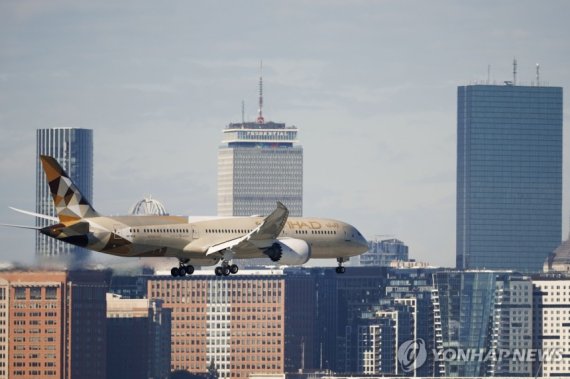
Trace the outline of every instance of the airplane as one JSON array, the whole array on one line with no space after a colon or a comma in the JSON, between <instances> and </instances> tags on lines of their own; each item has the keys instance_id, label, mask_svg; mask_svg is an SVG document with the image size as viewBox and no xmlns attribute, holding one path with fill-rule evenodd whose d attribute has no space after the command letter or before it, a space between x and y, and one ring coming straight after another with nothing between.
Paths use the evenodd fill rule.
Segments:
<instances>
[{"instance_id":1,"label":"airplane","mask_svg":"<svg viewBox=\"0 0 570 379\"><path fill-rule=\"evenodd\" d=\"M176 257L180 263L171 269L171 275L176 278L194 273L194 265L203 266L218 265L214 271L217 276L236 274L239 270L233 259L262 258L267 257L278 265L302 265L310 259L337 259L336 273L345 273L344 264L350 257L360 255L368 250L368 243L361 233L351 225L333 219L289 217L289 211L281 202L277 202L276 208L269 216L231 217L161 216L153 215L101 216L90 204L53 156L40 155L41 161L53 199L57 217L11 208L16 211L57 222L44 228L13 225L4 225L37 230L43 234L61 241L102 253L123 257Z\"/></svg>"}]
</instances>

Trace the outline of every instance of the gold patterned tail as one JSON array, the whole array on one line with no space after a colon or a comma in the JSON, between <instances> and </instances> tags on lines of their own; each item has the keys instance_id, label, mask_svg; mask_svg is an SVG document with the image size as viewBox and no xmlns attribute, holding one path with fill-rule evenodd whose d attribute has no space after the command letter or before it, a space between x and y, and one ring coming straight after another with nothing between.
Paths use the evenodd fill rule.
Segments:
<instances>
[{"instance_id":1,"label":"gold patterned tail","mask_svg":"<svg viewBox=\"0 0 570 379\"><path fill-rule=\"evenodd\" d=\"M44 171L46 174L50 189L53 199L55 208L60 221L63 223L73 221L77 221L84 218L100 216L93 208L85 197L81 193L57 161L53 157L42 155L40 157Z\"/></svg>"}]
</instances>

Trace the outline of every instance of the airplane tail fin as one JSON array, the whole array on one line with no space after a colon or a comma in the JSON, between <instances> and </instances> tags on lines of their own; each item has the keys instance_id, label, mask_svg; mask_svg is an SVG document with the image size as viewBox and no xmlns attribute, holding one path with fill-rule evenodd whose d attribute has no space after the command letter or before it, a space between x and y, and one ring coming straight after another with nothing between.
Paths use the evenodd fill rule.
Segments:
<instances>
[{"instance_id":1,"label":"airplane tail fin","mask_svg":"<svg viewBox=\"0 0 570 379\"><path fill-rule=\"evenodd\" d=\"M63 223L71 221L77 221L83 218L96 217L99 215L93 208L85 197L81 193L57 161L53 157L42 155L40 157L44 171L45 172L53 199L55 208L60 221Z\"/></svg>"}]
</instances>

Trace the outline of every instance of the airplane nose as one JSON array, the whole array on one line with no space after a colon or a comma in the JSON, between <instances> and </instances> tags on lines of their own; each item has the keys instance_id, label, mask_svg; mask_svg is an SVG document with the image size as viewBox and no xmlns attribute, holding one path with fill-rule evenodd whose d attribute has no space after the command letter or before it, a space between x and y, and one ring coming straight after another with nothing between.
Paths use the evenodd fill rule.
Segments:
<instances>
[{"instance_id":1,"label":"airplane nose","mask_svg":"<svg viewBox=\"0 0 570 379\"><path fill-rule=\"evenodd\" d=\"M354 241L358 246L359 250L362 249L361 252L363 253L369 250L368 242L360 232L356 229L354 229L355 233L355 237Z\"/></svg>"},{"instance_id":2,"label":"airplane nose","mask_svg":"<svg viewBox=\"0 0 570 379\"><path fill-rule=\"evenodd\" d=\"M359 245L360 246L362 247L364 251L368 251L369 249L368 241L361 235L358 241L357 241Z\"/></svg>"}]
</instances>

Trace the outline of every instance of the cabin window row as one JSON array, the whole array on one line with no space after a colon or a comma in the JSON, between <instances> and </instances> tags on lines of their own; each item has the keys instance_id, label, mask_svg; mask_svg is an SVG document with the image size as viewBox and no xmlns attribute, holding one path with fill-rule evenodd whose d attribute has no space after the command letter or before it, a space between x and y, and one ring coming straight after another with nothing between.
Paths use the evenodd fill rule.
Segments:
<instances>
[{"instance_id":1,"label":"cabin window row","mask_svg":"<svg viewBox=\"0 0 570 379\"><path fill-rule=\"evenodd\" d=\"M236 229L206 229L206 233L237 233L246 234L250 232L248 230Z\"/></svg>"},{"instance_id":2,"label":"cabin window row","mask_svg":"<svg viewBox=\"0 0 570 379\"><path fill-rule=\"evenodd\" d=\"M144 228L140 229L139 228L135 229L130 229L130 232L138 233L142 232L143 233L188 233L190 229L181 229L161 228Z\"/></svg>"}]
</instances>

